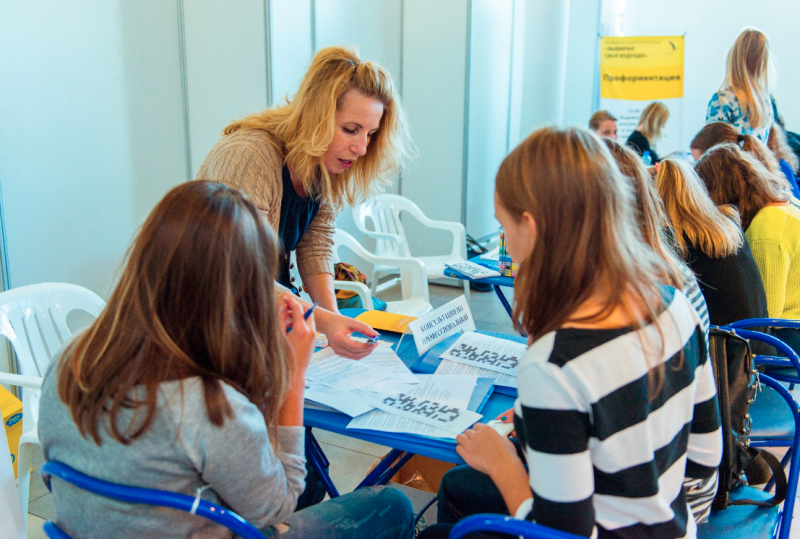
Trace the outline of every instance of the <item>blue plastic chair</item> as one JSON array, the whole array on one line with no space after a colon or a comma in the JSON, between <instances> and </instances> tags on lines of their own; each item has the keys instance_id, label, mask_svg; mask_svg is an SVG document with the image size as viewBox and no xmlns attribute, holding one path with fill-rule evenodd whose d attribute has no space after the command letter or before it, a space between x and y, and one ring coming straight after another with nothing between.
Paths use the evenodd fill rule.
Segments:
<instances>
[{"instance_id":1,"label":"blue plastic chair","mask_svg":"<svg viewBox=\"0 0 800 539\"><path fill-rule=\"evenodd\" d=\"M790 530L800 468L799 452L795 452L788 475L787 498L782 507L731 506L723 511L712 511L708 522L698 526L698 539L733 538L767 538L788 539ZM454 526L449 536L450 539L461 539L472 532L487 532L502 533L529 539L579 539L579 536L552 529L541 525L505 516L489 514L478 514L463 519ZM793 443L800 443L800 408L788 390L775 380L763 374L760 378L761 383L772 389L788 405L789 413L794 421L794 430ZM771 495L761 490L746 485L731 493L731 499L748 498L758 500L767 500Z\"/></svg>"},{"instance_id":2,"label":"blue plastic chair","mask_svg":"<svg viewBox=\"0 0 800 539\"><path fill-rule=\"evenodd\" d=\"M521 537L525 539L587 539L583 537L546 527L542 525L518 519L512 517L493 514L477 514L465 518L459 521L450 532L449 539L461 539L470 533L479 532L486 532L503 533Z\"/></svg>"},{"instance_id":3,"label":"blue plastic chair","mask_svg":"<svg viewBox=\"0 0 800 539\"><path fill-rule=\"evenodd\" d=\"M60 462L48 461L41 468L42 479L50 490L51 477L56 477L86 491L115 500L135 504L140 504L173 508L191 513L197 498L188 495L166 491L121 485L100 480L84 474ZM263 535L258 529L235 513L223 507L200 499L194 513L228 528L235 534L245 539L264 539ZM72 539L53 522L47 521L43 527L46 535L51 539Z\"/></svg>"}]
</instances>

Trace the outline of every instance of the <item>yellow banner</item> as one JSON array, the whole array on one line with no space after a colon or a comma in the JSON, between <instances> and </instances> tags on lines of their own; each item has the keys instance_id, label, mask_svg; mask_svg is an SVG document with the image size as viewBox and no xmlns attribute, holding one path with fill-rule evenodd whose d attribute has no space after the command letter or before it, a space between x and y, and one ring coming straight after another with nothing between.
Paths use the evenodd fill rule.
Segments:
<instances>
[{"instance_id":1,"label":"yellow banner","mask_svg":"<svg viewBox=\"0 0 800 539\"><path fill-rule=\"evenodd\" d=\"M684 36L654 36L652 37L602 37L600 45L600 98L645 101L683 97L684 57Z\"/></svg>"}]
</instances>

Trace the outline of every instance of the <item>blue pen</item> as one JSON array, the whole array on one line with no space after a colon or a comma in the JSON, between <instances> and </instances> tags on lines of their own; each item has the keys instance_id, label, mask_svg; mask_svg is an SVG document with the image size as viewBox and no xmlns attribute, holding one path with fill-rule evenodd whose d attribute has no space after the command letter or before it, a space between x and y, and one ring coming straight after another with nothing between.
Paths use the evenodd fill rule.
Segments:
<instances>
[{"instance_id":1,"label":"blue pen","mask_svg":"<svg viewBox=\"0 0 800 539\"><path fill-rule=\"evenodd\" d=\"M381 336L379 332L378 334L373 337L372 336L369 340L369 344L374 345L376 345L380 336Z\"/></svg>"},{"instance_id":2,"label":"blue pen","mask_svg":"<svg viewBox=\"0 0 800 539\"><path fill-rule=\"evenodd\" d=\"M307 320L313 312L318 305L318 302L314 302L310 308L309 309L304 315L304 320ZM292 327L291 326L287 326L287 330L286 332L288 333L292 331Z\"/></svg>"}]
</instances>

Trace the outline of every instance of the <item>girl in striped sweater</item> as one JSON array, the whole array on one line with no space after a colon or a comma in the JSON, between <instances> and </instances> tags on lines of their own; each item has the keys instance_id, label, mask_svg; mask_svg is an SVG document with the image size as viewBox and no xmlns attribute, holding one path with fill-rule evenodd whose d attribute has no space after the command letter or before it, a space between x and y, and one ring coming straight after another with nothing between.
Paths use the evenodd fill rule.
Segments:
<instances>
[{"instance_id":1,"label":"girl in striped sweater","mask_svg":"<svg viewBox=\"0 0 800 539\"><path fill-rule=\"evenodd\" d=\"M721 456L722 442L714 379L698 315L680 290L659 284L665 264L643 240L633 212L634 193L613 162L607 147L595 136L579 129L536 131L505 159L497 175L494 212L504 228L510 254L521 263L516 281L514 319L529 336L529 347L518 368L519 397L515 405L515 426L525 463L511 441L482 424L458 437L458 451L469 467L455 468L443 480L439 498L439 521L453 522L470 513L496 510L582 536L679 538L696 536L696 525L682 486L686 475L712 486ZM461 504L459 486L484 487L484 495ZM488 507L483 501L498 498L505 507Z\"/></svg>"}]
</instances>

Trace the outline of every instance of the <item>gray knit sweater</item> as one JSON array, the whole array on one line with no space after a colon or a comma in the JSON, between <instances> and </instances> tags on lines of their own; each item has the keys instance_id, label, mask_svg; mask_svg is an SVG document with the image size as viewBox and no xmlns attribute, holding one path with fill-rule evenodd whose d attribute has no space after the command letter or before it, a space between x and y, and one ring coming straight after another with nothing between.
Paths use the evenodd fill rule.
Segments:
<instances>
[{"instance_id":1,"label":"gray knit sweater","mask_svg":"<svg viewBox=\"0 0 800 539\"><path fill-rule=\"evenodd\" d=\"M259 129L245 129L223 136L211 150L198 171L196 178L217 181L238 189L248 195L257 207L261 209L277 234L280 220L280 208L283 192L282 173L283 157L267 132ZM302 279L321 273L334 273L332 251L336 212L328 202L323 202L316 217L297 246L296 252L299 272Z\"/></svg>"},{"instance_id":2,"label":"gray knit sweater","mask_svg":"<svg viewBox=\"0 0 800 539\"><path fill-rule=\"evenodd\" d=\"M103 443L98 447L93 440L82 437L67 408L57 395L57 375L54 360L44 379L40 404L39 434L45 459L59 461L96 478L129 485L173 491L195 496L198 488L210 485L201 498L226 506L261 529L281 522L293 513L297 499L305 485L304 431L303 427L278 427L277 432L277 452L272 449L263 416L242 394L224 383L224 391L236 416L219 428L211 424L206 413L201 382L198 377L161 384L157 412L149 429L129 445L122 445L101 429ZM179 538L226 538L232 536L229 531L201 517L171 509L121 503L86 492L54 478L52 485L57 524L73 537L112 538L172 537ZM130 409L120 412L120 425L127 425L131 418Z\"/></svg>"}]
</instances>

